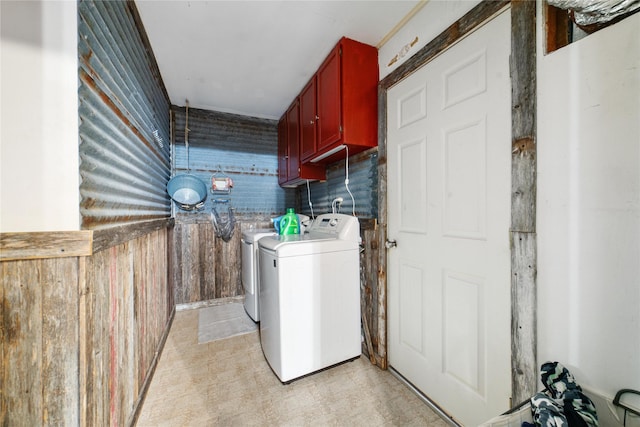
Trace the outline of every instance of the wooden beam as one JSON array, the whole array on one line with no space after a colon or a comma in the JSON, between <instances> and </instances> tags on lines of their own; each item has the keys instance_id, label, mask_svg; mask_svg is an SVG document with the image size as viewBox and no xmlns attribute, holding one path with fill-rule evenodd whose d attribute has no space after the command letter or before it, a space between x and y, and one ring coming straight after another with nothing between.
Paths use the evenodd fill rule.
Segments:
<instances>
[{"instance_id":1,"label":"wooden beam","mask_svg":"<svg viewBox=\"0 0 640 427\"><path fill-rule=\"evenodd\" d=\"M109 248L126 242L163 228L167 228L173 225L175 219L169 218L145 221L98 230L93 231L93 254Z\"/></svg>"},{"instance_id":2,"label":"wooden beam","mask_svg":"<svg viewBox=\"0 0 640 427\"><path fill-rule=\"evenodd\" d=\"M18 232L0 233L0 261L36 259L90 256L95 253L126 242L163 228L171 227L174 223L174 218L145 221L98 230L63 231L43 232Z\"/></svg>"},{"instance_id":3,"label":"wooden beam","mask_svg":"<svg viewBox=\"0 0 640 427\"><path fill-rule=\"evenodd\" d=\"M93 231L89 230L81 231L34 232L13 232L0 234L0 261L28 259L59 258L66 257L88 256L92 254Z\"/></svg>"},{"instance_id":4,"label":"wooden beam","mask_svg":"<svg viewBox=\"0 0 640 427\"><path fill-rule=\"evenodd\" d=\"M536 231L536 191L537 187L536 168L536 131L537 127L536 114L536 3L524 0L513 0L511 9L512 23L511 43L512 43L510 64L512 80L512 163L511 186L511 260L512 378L512 402L517 403L526 400L535 393L538 375L536 325L537 318L536 309L537 246Z\"/></svg>"},{"instance_id":5,"label":"wooden beam","mask_svg":"<svg viewBox=\"0 0 640 427\"><path fill-rule=\"evenodd\" d=\"M536 281L537 270L536 265L536 235L532 233L525 233L511 232L511 262L512 266L511 279L511 295L512 305L511 324L512 344L511 348L512 356L512 405L516 405L528 399L535 393L538 382L537 348L536 315L537 300Z\"/></svg>"}]
</instances>

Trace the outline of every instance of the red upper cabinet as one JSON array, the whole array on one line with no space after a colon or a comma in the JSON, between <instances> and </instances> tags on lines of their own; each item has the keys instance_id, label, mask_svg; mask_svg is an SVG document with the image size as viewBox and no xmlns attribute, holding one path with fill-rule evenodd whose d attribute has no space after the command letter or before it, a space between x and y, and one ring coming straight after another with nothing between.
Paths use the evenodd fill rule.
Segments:
<instances>
[{"instance_id":1,"label":"red upper cabinet","mask_svg":"<svg viewBox=\"0 0 640 427\"><path fill-rule=\"evenodd\" d=\"M300 97L301 131L301 139L300 143L301 151L301 159L304 161L312 157L317 151L317 142L316 122L317 118L316 105L316 77L314 76L301 92Z\"/></svg>"},{"instance_id":2,"label":"red upper cabinet","mask_svg":"<svg viewBox=\"0 0 640 427\"><path fill-rule=\"evenodd\" d=\"M288 163L287 174L289 178L297 177L300 160L300 148L299 144L300 138L299 105L298 99L296 99L290 107L286 114L287 118L287 128L288 150Z\"/></svg>"},{"instance_id":3,"label":"red upper cabinet","mask_svg":"<svg viewBox=\"0 0 640 427\"><path fill-rule=\"evenodd\" d=\"M344 158L346 153L340 153L342 144L349 146L349 155L377 146L377 106L378 60L376 48L347 38L342 38L323 63L316 74L317 84L316 106L317 110L316 130L317 146L315 154L311 156L303 156L303 161L327 163Z\"/></svg>"},{"instance_id":4,"label":"red upper cabinet","mask_svg":"<svg viewBox=\"0 0 640 427\"><path fill-rule=\"evenodd\" d=\"M307 180L324 180L326 176L325 165L344 158L347 153L342 151L347 145L349 155L377 146L377 105L378 61L377 48L343 37L330 53L284 115L279 126L279 181L281 186L292 187L300 184Z\"/></svg>"},{"instance_id":5,"label":"red upper cabinet","mask_svg":"<svg viewBox=\"0 0 640 427\"><path fill-rule=\"evenodd\" d=\"M278 181L281 186L286 183L288 179L288 151L287 128L287 123L286 114L281 117L278 123L278 148L277 152L278 158Z\"/></svg>"},{"instance_id":6,"label":"red upper cabinet","mask_svg":"<svg viewBox=\"0 0 640 427\"><path fill-rule=\"evenodd\" d=\"M308 180L324 180L326 177L325 167L323 165L307 164L302 164L300 160L300 137L301 133L300 118L300 101L297 97L287 111L280 120L278 124L278 166L279 184L284 187L294 187Z\"/></svg>"},{"instance_id":7,"label":"red upper cabinet","mask_svg":"<svg viewBox=\"0 0 640 427\"><path fill-rule=\"evenodd\" d=\"M318 139L318 152L341 140L342 135L341 86L341 51L342 43L339 43L332 51L322 64L317 73L318 87L318 123L317 127Z\"/></svg>"}]
</instances>

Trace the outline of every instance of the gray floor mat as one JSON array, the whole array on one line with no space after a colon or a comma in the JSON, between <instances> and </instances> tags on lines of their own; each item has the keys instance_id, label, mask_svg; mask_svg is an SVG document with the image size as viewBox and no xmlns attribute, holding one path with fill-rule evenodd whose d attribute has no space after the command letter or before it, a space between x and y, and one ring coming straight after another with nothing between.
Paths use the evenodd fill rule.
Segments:
<instances>
[{"instance_id":1,"label":"gray floor mat","mask_svg":"<svg viewBox=\"0 0 640 427\"><path fill-rule=\"evenodd\" d=\"M198 328L198 343L204 343L249 333L257 330L257 326L246 313L242 303L231 303L199 309Z\"/></svg>"}]
</instances>

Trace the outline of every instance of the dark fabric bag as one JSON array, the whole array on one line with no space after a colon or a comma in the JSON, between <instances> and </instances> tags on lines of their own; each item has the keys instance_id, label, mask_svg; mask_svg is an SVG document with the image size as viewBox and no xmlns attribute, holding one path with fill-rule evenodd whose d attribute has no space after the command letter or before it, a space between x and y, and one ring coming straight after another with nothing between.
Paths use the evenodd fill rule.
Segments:
<instances>
[{"instance_id":1,"label":"dark fabric bag","mask_svg":"<svg viewBox=\"0 0 640 427\"><path fill-rule=\"evenodd\" d=\"M557 362L546 362L541 367L541 378L546 390L533 396L531 400L532 415L536 426L545 427L598 427L598 421L595 407L590 399L583 393L581 388L575 381L574 377L564 366Z\"/></svg>"}]
</instances>

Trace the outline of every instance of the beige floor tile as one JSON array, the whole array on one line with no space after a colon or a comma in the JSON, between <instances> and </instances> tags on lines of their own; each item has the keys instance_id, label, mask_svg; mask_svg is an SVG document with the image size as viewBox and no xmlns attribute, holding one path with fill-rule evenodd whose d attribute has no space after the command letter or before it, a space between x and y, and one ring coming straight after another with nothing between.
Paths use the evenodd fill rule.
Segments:
<instances>
[{"instance_id":1,"label":"beige floor tile","mask_svg":"<svg viewBox=\"0 0 640 427\"><path fill-rule=\"evenodd\" d=\"M177 312L141 411L137 426L385 426L390 425L443 427L447 425L416 396L388 372L380 370L363 357L283 385L268 366L261 349L258 331L234 337L198 345L198 310L186 310Z\"/></svg>"}]
</instances>

